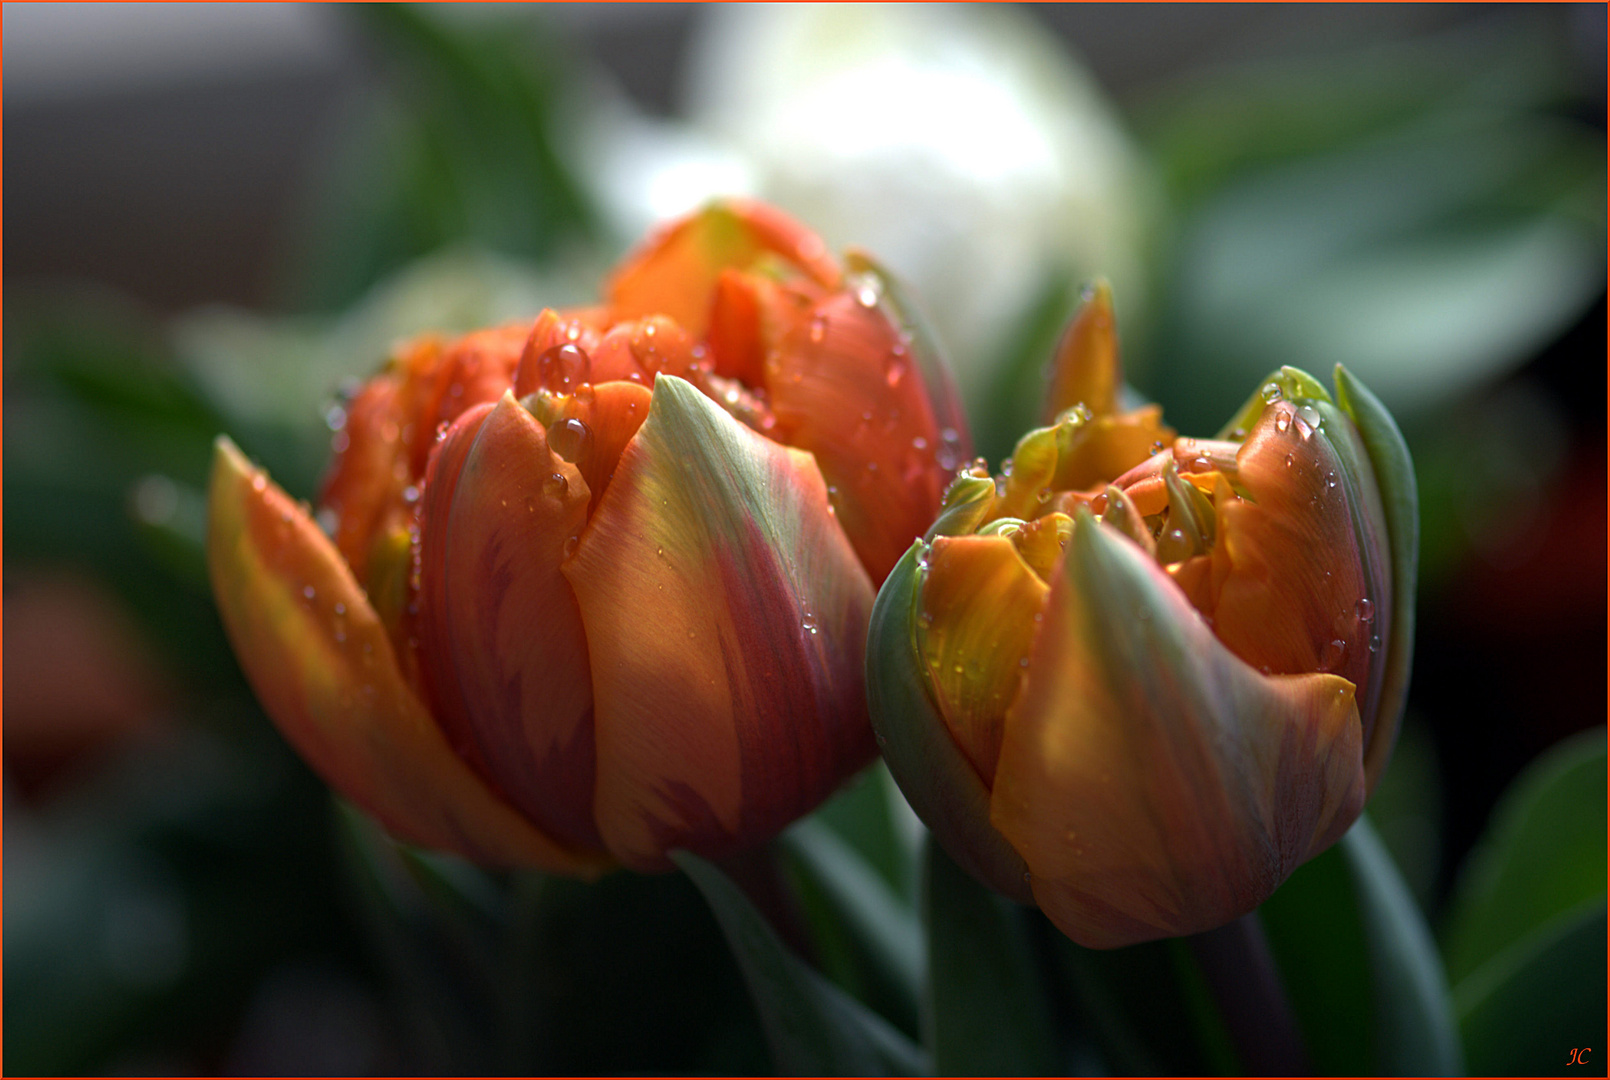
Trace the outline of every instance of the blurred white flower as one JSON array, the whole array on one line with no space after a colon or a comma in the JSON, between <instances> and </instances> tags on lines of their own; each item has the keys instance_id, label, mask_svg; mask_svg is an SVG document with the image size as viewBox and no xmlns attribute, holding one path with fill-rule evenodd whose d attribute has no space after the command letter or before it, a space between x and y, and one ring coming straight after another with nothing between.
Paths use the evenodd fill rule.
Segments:
<instances>
[{"instance_id":1,"label":"blurred white flower","mask_svg":"<svg viewBox=\"0 0 1610 1080\"><path fill-rule=\"evenodd\" d=\"M1138 156L1101 92L1049 32L1020 12L996 8L901 6L717 6L703 11L686 60L688 128L677 130L611 109L617 121L586 157L608 210L627 235L720 193L756 194L799 216L836 248L865 247L914 287L949 349L964 396L975 404L992 379L991 366L1012 343L1019 320L1056 272L1110 277L1127 320L1145 303L1140 248L1151 184Z\"/></svg>"}]
</instances>

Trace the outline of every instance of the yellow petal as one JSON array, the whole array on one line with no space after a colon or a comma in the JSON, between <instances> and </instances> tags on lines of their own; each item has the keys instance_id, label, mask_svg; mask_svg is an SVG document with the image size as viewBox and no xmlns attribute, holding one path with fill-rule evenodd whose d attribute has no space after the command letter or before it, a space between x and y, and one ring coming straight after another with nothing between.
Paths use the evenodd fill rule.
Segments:
<instances>
[{"instance_id":1,"label":"yellow petal","mask_svg":"<svg viewBox=\"0 0 1610 1080\"><path fill-rule=\"evenodd\" d=\"M992 799L992 821L1026 860L1035 898L1055 924L1081 945L1107 947L1206 930L1254 909L1302 862L1338 837L1359 813L1364 795L1360 724L1351 683L1334 675L1263 677L1227 650L1153 560L1128 540L1082 514L1049 598L1024 687L1007 719Z\"/></svg>"},{"instance_id":2,"label":"yellow petal","mask_svg":"<svg viewBox=\"0 0 1610 1080\"><path fill-rule=\"evenodd\" d=\"M1006 536L936 537L930 549L916 637L946 724L987 788L994 780L1004 718L1018 691L1049 587L1019 556L1016 545Z\"/></svg>"},{"instance_id":3,"label":"yellow petal","mask_svg":"<svg viewBox=\"0 0 1610 1080\"><path fill-rule=\"evenodd\" d=\"M863 656L873 588L834 518L820 474L809 455L780 446L748 430L682 379L662 374L655 384L649 416L622 455L614 478L565 570L579 601L592 659L599 773L595 815L606 845L624 864L643 869L665 869L667 851L680 846L709 857L760 842L815 806L874 753L863 692Z\"/></svg>"},{"instance_id":4,"label":"yellow petal","mask_svg":"<svg viewBox=\"0 0 1610 1080\"><path fill-rule=\"evenodd\" d=\"M473 745L475 759L501 792L545 832L574 848L601 848L592 816L595 765L590 668L580 613L559 566L586 523L589 489L578 468L552 453L541 425L507 393L495 407L471 410L451 429L433 461L422 504L418 611L419 657L442 725Z\"/></svg>"},{"instance_id":5,"label":"yellow petal","mask_svg":"<svg viewBox=\"0 0 1610 1080\"><path fill-rule=\"evenodd\" d=\"M604 859L568 851L535 829L455 756L430 716L400 676L386 633L336 550L301 507L248 463L228 439L219 439L210 486L209 565L218 606L237 655L264 708L290 742L337 789L370 812L399 838L492 864L527 865L590 877L604 869Z\"/></svg>"}]
</instances>

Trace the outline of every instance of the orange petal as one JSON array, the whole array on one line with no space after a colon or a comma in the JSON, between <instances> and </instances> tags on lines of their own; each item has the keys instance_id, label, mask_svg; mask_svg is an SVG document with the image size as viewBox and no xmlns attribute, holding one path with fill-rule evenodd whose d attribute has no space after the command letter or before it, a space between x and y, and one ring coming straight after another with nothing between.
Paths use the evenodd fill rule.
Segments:
<instances>
[{"instance_id":1,"label":"orange petal","mask_svg":"<svg viewBox=\"0 0 1610 1080\"><path fill-rule=\"evenodd\" d=\"M334 787L373 814L398 838L493 864L538 866L555 872L593 876L605 866L602 858L570 852L536 830L455 755L430 716L400 676L385 631L333 545L295 502L250 464L226 438L218 440L210 488L209 568L220 613L237 655L264 708L290 742Z\"/></svg>"},{"instance_id":2,"label":"orange petal","mask_svg":"<svg viewBox=\"0 0 1610 1080\"><path fill-rule=\"evenodd\" d=\"M444 726L474 744L476 760L501 791L546 833L569 845L584 849L601 847L592 818L594 763L590 667L579 610L558 567L586 523L589 490L578 469L551 452L541 425L507 393L490 411L473 410L451 429L433 463L422 506L419 611L420 660Z\"/></svg>"},{"instance_id":3,"label":"orange petal","mask_svg":"<svg viewBox=\"0 0 1610 1080\"><path fill-rule=\"evenodd\" d=\"M1064 933L1088 947L1110 947L1219 926L1259 905L1300 863L1336 839L1361 811L1364 794L1361 730L1351 684L1335 675L1264 678L1226 649L1158 566L1133 543L1084 515L1076 524L1061 571L1054 580L1022 692L1008 716L992 797L991 821L1027 861L1035 900Z\"/></svg>"},{"instance_id":4,"label":"orange petal","mask_svg":"<svg viewBox=\"0 0 1610 1080\"><path fill-rule=\"evenodd\" d=\"M345 419L335 436L336 451L319 498L320 506L331 513L335 523L334 542L359 581L367 581L367 563L372 545L401 489L409 483L406 448L401 435L401 380L389 371L366 382L345 406Z\"/></svg>"},{"instance_id":5,"label":"orange petal","mask_svg":"<svg viewBox=\"0 0 1610 1080\"><path fill-rule=\"evenodd\" d=\"M734 378L749 386L761 386L764 376L765 342L762 335L761 301L756 292L756 282L749 276L728 268L722 270L716 283L708 332L708 344L714 371L723 377Z\"/></svg>"},{"instance_id":6,"label":"orange petal","mask_svg":"<svg viewBox=\"0 0 1610 1080\"><path fill-rule=\"evenodd\" d=\"M1249 665L1275 673L1332 672L1363 688L1369 685L1375 655L1370 648L1376 606L1385 587L1369 579L1341 462L1330 440L1347 435L1345 417L1316 434L1297 412L1300 407L1281 400L1268 407L1238 454L1238 481L1250 498L1231 501L1220 509L1219 541L1214 554L1216 595L1211 610L1219 638ZM1384 556L1375 555L1375 565L1385 567Z\"/></svg>"},{"instance_id":7,"label":"orange petal","mask_svg":"<svg viewBox=\"0 0 1610 1080\"><path fill-rule=\"evenodd\" d=\"M528 400L528 405L548 433L549 443L556 453L579 468L591 494L590 509L596 509L615 473L622 452L650 412L651 392L645 385L628 382L606 382L571 395L538 394Z\"/></svg>"},{"instance_id":8,"label":"orange petal","mask_svg":"<svg viewBox=\"0 0 1610 1080\"><path fill-rule=\"evenodd\" d=\"M750 269L769 254L826 288L836 287L843 273L818 236L771 206L739 199L716 202L666 227L651 238L618 268L606 288L613 319L624 320L659 314L671 317L698 340L707 336L717 282L724 269Z\"/></svg>"},{"instance_id":9,"label":"orange petal","mask_svg":"<svg viewBox=\"0 0 1610 1080\"><path fill-rule=\"evenodd\" d=\"M1005 714L1017 696L1048 587L1021 558L1012 540L1002 535L937 537L931 546L916 635L945 723L987 787L993 783Z\"/></svg>"},{"instance_id":10,"label":"orange petal","mask_svg":"<svg viewBox=\"0 0 1610 1080\"><path fill-rule=\"evenodd\" d=\"M425 464L436 435L472 405L494 402L511 386L529 335L529 328L523 324L509 325L477 331L460 338L447 347L438 366L420 389L415 422L417 437L413 448L414 476L423 475Z\"/></svg>"},{"instance_id":11,"label":"orange petal","mask_svg":"<svg viewBox=\"0 0 1610 1080\"><path fill-rule=\"evenodd\" d=\"M939 427L921 373L900 330L880 308L856 295L841 293L826 298L788 332L769 361L766 386L781 437L791 445L811 452L832 489L842 526L875 582L881 582L916 537L922 535L934 518L958 461L959 432Z\"/></svg>"},{"instance_id":12,"label":"orange petal","mask_svg":"<svg viewBox=\"0 0 1610 1080\"><path fill-rule=\"evenodd\" d=\"M1086 490L1106 483L1147 461L1155 452L1174 442L1176 432L1161 423L1161 408L1154 405L1123 414L1096 416L1071 431L1065 445L1059 447L1055 487L1064 490Z\"/></svg>"},{"instance_id":13,"label":"orange petal","mask_svg":"<svg viewBox=\"0 0 1610 1080\"><path fill-rule=\"evenodd\" d=\"M1123 379L1110 285L1104 280L1098 280L1084 290L1080 306L1060 340L1052 361L1050 381L1042 421L1049 425L1065 410L1081 404L1095 417L1116 413ZM1119 474L1113 472L1097 479L1109 479ZM1078 487L1089 487L1094 480Z\"/></svg>"},{"instance_id":14,"label":"orange petal","mask_svg":"<svg viewBox=\"0 0 1610 1080\"><path fill-rule=\"evenodd\" d=\"M580 385L593 381L589 355L596 350L602 332L593 327L583 315L559 313L552 309L543 309L530 330L513 377L513 392L518 399L540 388L562 393L571 393Z\"/></svg>"},{"instance_id":15,"label":"orange petal","mask_svg":"<svg viewBox=\"0 0 1610 1080\"><path fill-rule=\"evenodd\" d=\"M662 375L656 382L650 415L621 457L616 476L564 571L576 591L592 657L599 771L595 816L607 846L624 864L645 869L665 868L667 850L681 846L709 857L757 843L814 807L874 753L863 693L863 652L874 590L834 519L821 478L810 456L778 445L746 429L684 380Z\"/></svg>"}]
</instances>

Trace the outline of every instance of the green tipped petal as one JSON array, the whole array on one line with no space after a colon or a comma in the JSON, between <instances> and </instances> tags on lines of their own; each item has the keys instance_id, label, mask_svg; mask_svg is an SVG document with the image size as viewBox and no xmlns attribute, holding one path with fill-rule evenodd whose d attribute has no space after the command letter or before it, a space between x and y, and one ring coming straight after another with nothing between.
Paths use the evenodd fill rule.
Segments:
<instances>
[{"instance_id":1,"label":"green tipped petal","mask_svg":"<svg viewBox=\"0 0 1610 1080\"><path fill-rule=\"evenodd\" d=\"M1391 753L1407 693L1412 663L1419 540L1419 518L1416 480L1408 447L1395 421L1376 396L1340 364L1334 372L1338 403L1357 427L1372 466L1386 521L1391 562L1392 600L1390 639L1385 643L1386 667L1378 704L1375 730L1366 751L1366 768L1373 782L1383 771Z\"/></svg>"},{"instance_id":2,"label":"green tipped petal","mask_svg":"<svg viewBox=\"0 0 1610 1080\"><path fill-rule=\"evenodd\" d=\"M879 746L892 773L916 813L939 838L953 858L974 877L999 892L1026 904L1033 902L1026 883L1027 868L1022 859L990 823L990 795L975 769L953 740L933 698L915 639L926 545L919 541L906 552L884 583L873 610L866 657L868 702Z\"/></svg>"}]
</instances>

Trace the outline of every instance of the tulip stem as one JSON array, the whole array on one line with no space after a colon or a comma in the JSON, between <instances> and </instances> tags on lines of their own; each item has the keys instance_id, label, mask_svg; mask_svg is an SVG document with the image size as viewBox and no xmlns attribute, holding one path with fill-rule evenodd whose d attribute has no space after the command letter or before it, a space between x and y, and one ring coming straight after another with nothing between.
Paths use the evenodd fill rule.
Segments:
<instances>
[{"instance_id":1,"label":"tulip stem","mask_svg":"<svg viewBox=\"0 0 1610 1080\"><path fill-rule=\"evenodd\" d=\"M1245 1071L1250 1075L1273 1076L1312 1076L1312 1066L1294 1014L1256 911L1220 928L1194 935L1187 939L1214 998Z\"/></svg>"}]
</instances>

